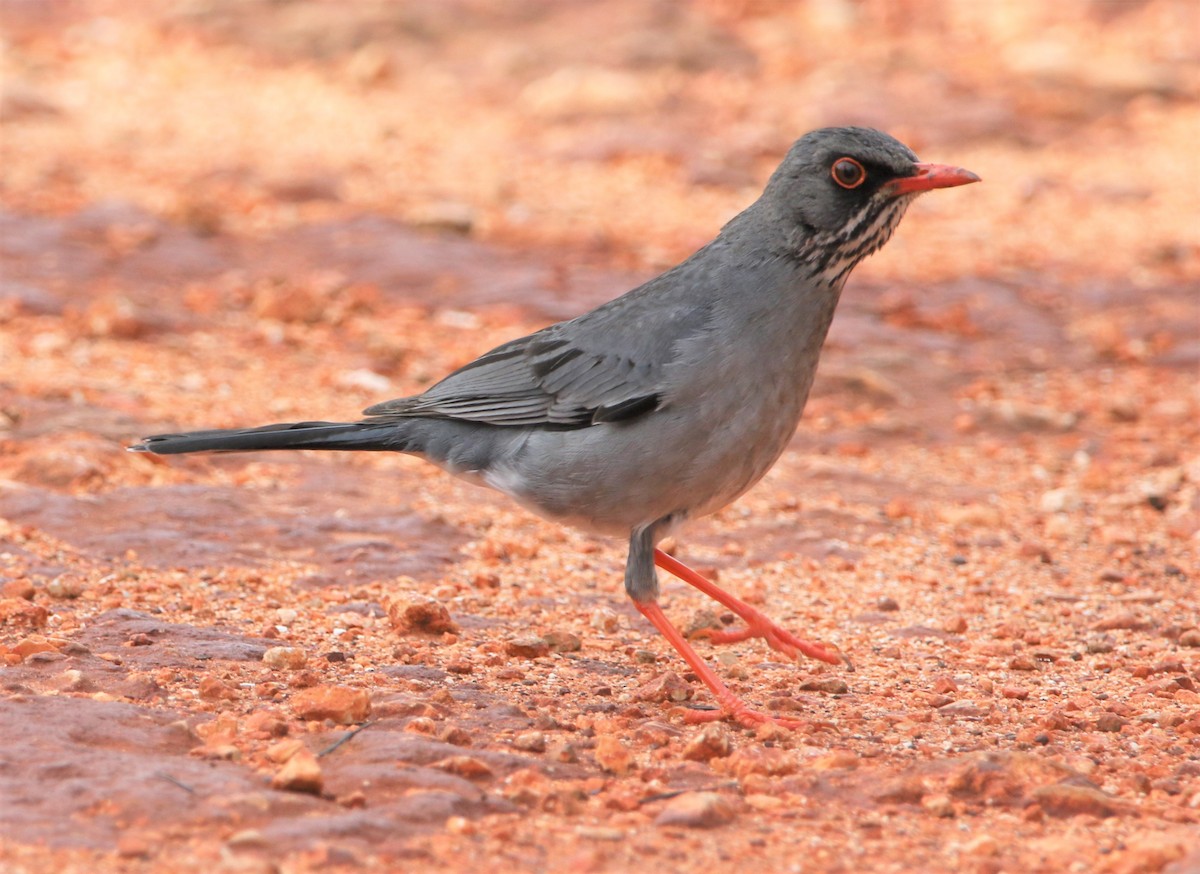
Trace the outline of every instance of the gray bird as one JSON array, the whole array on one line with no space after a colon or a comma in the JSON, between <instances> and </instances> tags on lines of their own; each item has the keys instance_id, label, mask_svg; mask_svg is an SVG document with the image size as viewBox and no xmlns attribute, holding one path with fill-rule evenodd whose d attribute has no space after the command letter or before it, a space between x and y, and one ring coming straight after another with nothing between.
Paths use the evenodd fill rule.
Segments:
<instances>
[{"instance_id":1,"label":"gray bird","mask_svg":"<svg viewBox=\"0 0 1200 874\"><path fill-rule=\"evenodd\" d=\"M954 166L920 163L910 149L884 132L848 126L812 131L794 144L757 201L727 223L715 239L674 268L586 314L503 344L450 374L422 394L376 404L357 423L303 422L233 430L208 430L148 437L130 449L165 455L191 452L299 449L398 451L418 455L448 471L496 489L548 519L596 532L630 537L624 587L638 609L671 643L716 697L720 710L688 712L690 722L729 717L747 726L780 720L751 709L725 685L667 618L659 606L655 564L714 598L746 623L743 628L709 633L714 644L759 637L790 658L803 654L837 665L837 654L793 635L656 547L681 522L715 512L739 497L770 469L792 438L813 383L819 354L843 286L853 266L886 243L916 194L969 183L980 177Z\"/></svg>"}]
</instances>

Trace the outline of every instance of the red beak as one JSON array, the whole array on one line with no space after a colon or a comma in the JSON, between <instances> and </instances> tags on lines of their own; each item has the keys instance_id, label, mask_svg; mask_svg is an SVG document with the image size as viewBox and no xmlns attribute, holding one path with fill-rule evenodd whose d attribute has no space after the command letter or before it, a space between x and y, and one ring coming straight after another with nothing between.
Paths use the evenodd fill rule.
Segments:
<instances>
[{"instance_id":1,"label":"red beak","mask_svg":"<svg viewBox=\"0 0 1200 874\"><path fill-rule=\"evenodd\" d=\"M967 170L949 165L926 163L914 163L915 175L899 178L885 184L881 187L893 196L918 193L934 189L953 187L980 181L980 177L974 173Z\"/></svg>"}]
</instances>

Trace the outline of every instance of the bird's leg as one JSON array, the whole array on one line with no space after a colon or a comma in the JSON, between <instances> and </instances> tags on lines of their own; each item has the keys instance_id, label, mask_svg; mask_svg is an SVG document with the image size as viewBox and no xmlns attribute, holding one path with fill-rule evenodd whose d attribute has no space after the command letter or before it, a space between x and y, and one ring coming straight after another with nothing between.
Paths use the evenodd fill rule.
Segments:
<instances>
[{"instance_id":1,"label":"bird's leg","mask_svg":"<svg viewBox=\"0 0 1200 874\"><path fill-rule=\"evenodd\" d=\"M720 588L686 565L656 547L653 560L657 566L703 592L740 617L746 624L744 628L721 631L707 630L700 631L715 644L725 644L739 642L755 637L762 637L771 648L795 659L801 654L832 664L843 664L852 669L848 660L839 653L834 653L822 646L800 638L777 625L761 612Z\"/></svg>"},{"instance_id":2,"label":"bird's leg","mask_svg":"<svg viewBox=\"0 0 1200 874\"><path fill-rule=\"evenodd\" d=\"M654 525L632 532L625 578L626 589L637 608L674 647L696 675L715 696L720 709L715 711L688 710L685 720L694 723L714 721L728 717L747 727L755 727L770 721L790 728L802 727L805 723L771 716L752 709L730 689L723 682L665 615L657 602L658 586L654 567L658 553L654 545Z\"/></svg>"}]
</instances>

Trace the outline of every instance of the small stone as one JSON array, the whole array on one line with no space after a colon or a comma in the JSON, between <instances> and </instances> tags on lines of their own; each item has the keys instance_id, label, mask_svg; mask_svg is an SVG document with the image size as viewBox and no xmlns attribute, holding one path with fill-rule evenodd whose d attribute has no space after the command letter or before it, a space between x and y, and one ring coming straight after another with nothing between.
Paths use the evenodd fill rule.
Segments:
<instances>
[{"instance_id":1,"label":"small stone","mask_svg":"<svg viewBox=\"0 0 1200 874\"><path fill-rule=\"evenodd\" d=\"M546 737L544 733L540 731L527 731L521 733L516 736L513 742L513 746L517 749L528 752L535 752L540 753L545 751L546 747Z\"/></svg>"},{"instance_id":2,"label":"small stone","mask_svg":"<svg viewBox=\"0 0 1200 874\"><path fill-rule=\"evenodd\" d=\"M573 743L566 742L554 748L550 754L550 758L558 762L566 764L573 764L579 762L579 755L577 747Z\"/></svg>"},{"instance_id":3,"label":"small stone","mask_svg":"<svg viewBox=\"0 0 1200 874\"><path fill-rule=\"evenodd\" d=\"M1001 695L1005 698L1019 700L1026 700L1030 693L1028 689L1023 687L1012 685L1006 685L1001 688Z\"/></svg>"},{"instance_id":4,"label":"small stone","mask_svg":"<svg viewBox=\"0 0 1200 874\"><path fill-rule=\"evenodd\" d=\"M1036 664L1030 657L1023 655L1017 655L1010 661L1009 666L1010 670L1023 671L1032 671L1036 670Z\"/></svg>"},{"instance_id":5,"label":"small stone","mask_svg":"<svg viewBox=\"0 0 1200 874\"><path fill-rule=\"evenodd\" d=\"M471 780L488 779L493 778L493 771L484 761L476 757L464 755L454 755L434 763L433 766L445 771Z\"/></svg>"},{"instance_id":6,"label":"small stone","mask_svg":"<svg viewBox=\"0 0 1200 874\"><path fill-rule=\"evenodd\" d=\"M266 847L268 842L264 834L256 829L243 829L230 836L225 842L226 846L233 850L244 849L256 849Z\"/></svg>"},{"instance_id":7,"label":"small stone","mask_svg":"<svg viewBox=\"0 0 1200 874\"><path fill-rule=\"evenodd\" d=\"M672 799L654 820L655 824L659 826L695 828L713 828L730 823L735 817L735 810L731 802L723 796L714 792L689 792Z\"/></svg>"},{"instance_id":8,"label":"small stone","mask_svg":"<svg viewBox=\"0 0 1200 874\"><path fill-rule=\"evenodd\" d=\"M36 589L30 581L20 579L5 582L0 588L0 593L3 597L16 599L33 600L36 594Z\"/></svg>"},{"instance_id":9,"label":"small stone","mask_svg":"<svg viewBox=\"0 0 1200 874\"><path fill-rule=\"evenodd\" d=\"M413 208L406 216L408 223L416 227L428 230L441 231L465 235L470 234L477 221L477 212L470 204L450 201L440 201Z\"/></svg>"},{"instance_id":10,"label":"small stone","mask_svg":"<svg viewBox=\"0 0 1200 874\"><path fill-rule=\"evenodd\" d=\"M1096 723L1096 729L1100 731L1109 732L1120 732L1128 721L1114 712L1105 712L1098 717Z\"/></svg>"},{"instance_id":11,"label":"small stone","mask_svg":"<svg viewBox=\"0 0 1200 874\"><path fill-rule=\"evenodd\" d=\"M451 618L447 609L440 603L432 599L419 597L407 598L400 597L386 601L385 608L390 622L395 630L404 633L418 633L433 634L456 633L459 629Z\"/></svg>"},{"instance_id":12,"label":"small stone","mask_svg":"<svg viewBox=\"0 0 1200 874\"><path fill-rule=\"evenodd\" d=\"M323 777L319 763L315 755L303 746L287 759L282 767L271 780L271 786L275 789L313 794L320 794L323 787Z\"/></svg>"},{"instance_id":13,"label":"small stone","mask_svg":"<svg viewBox=\"0 0 1200 874\"><path fill-rule=\"evenodd\" d=\"M1083 813L1102 818L1118 815L1122 812L1122 807L1118 801L1097 788L1065 784L1055 784L1040 787L1032 792L1032 797L1046 814L1053 816L1067 817Z\"/></svg>"},{"instance_id":14,"label":"small stone","mask_svg":"<svg viewBox=\"0 0 1200 874\"><path fill-rule=\"evenodd\" d=\"M576 826L575 833L578 837L586 839L616 842L625 840L628 836L626 831L621 829L601 826L585 826Z\"/></svg>"},{"instance_id":15,"label":"small stone","mask_svg":"<svg viewBox=\"0 0 1200 874\"><path fill-rule=\"evenodd\" d=\"M892 597L885 596L878 599L876 603L876 608L882 612L894 612L900 609L898 602Z\"/></svg>"},{"instance_id":16,"label":"small stone","mask_svg":"<svg viewBox=\"0 0 1200 874\"><path fill-rule=\"evenodd\" d=\"M138 835L126 833L119 836L117 843L117 855L123 858L131 859L148 857L151 852L150 843L144 838Z\"/></svg>"},{"instance_id":17,"label":"small stone","mask_svg":"<svg viewBox=\"0 0 1200 874\"><path fill-rule=\"evenodd\" d=\"M1150 623L1133 612L1124 612L1099 621L1092 625L1093 630L1099 631L1122 630L1143 630L1149 627Z\"/></svg>"},{"instance_id":18,"label":"small stone","mask_svg":"<svg viewBox=\"0 0 1200 874\"><path fill-rule=\"evenodd\" d=\"M1191 628L1182 632L1179 637L1179 645L1191 648L1200 647L1200 628Z\"/></svg>"},{"instance_id":19,"label":"small stone","mask_svg":"<svg viewBox=\"0 0 1200 874\"><path fill-rule=\"evenodd\" d=\"M597 739L593 754L597 765L606 771L618 776L622 776L628 773L634 765L633 754L621 741L619 737L612 735L603 735Z\"/></svg>"},{"instance_id":20,"label":"small stone","mask_svg":"<svg viewBox=\"0 0 1200 874\"><path fill-rule=\"evenodd\" d=\"M442 741L456 746L467 747L471 746L472 742L472 738L469 732L458 726L449 725L443 728L437 735L438 739Z\"/></svg>"},{"instance_id":21,"label":"small stone","mask_svg":"<svg viewBox=\"0 0 1200 874\"><path fill-rule=\"evenodd\" d=\"M53 598L67 600L73 600L81 597L87 588L85 581L81 578L73 574L61 574L50 581L46 586L46 593Z\"/></svg>"},{"instance_id":22,"label":"small stone","mask_svg":"<svg viewBox=\"0 0 1200 874\"><path fill-rule=\"evenodd\" d=\"M1115 647L1115 641L1109 634L1091 636L1087 641L1086 648L1089 653L1096 654L1104 654L1112 652Z\"/></svg>"},{"instance_id":23,"label":"small stone","mask_svg":"<svg viewBox=\"0 0 1200 874\"><path fill-rule=\"evenodd\" d=\"M465 817L459 816L451 816L445 822L444 828L447 833L453 835L474 835L477 831L477 827L475 823Z\"/></svg>"},{"instance_id":24,"label":"small stone","mask_svg":"<svg viewBox=\"0 0 1200 874\"><path fill-rule=\"evenodd\" d=\"M968 622L963 616L956 616L948 619L943 623L943 630L955 634L965 632L968 628Z\"/></svg>"},{"instance_id":25,"label":"small stone","mask_svg":"<svg viewBox=\"0 0 1200 874\"><path fill-rule=\"evenodd\" d=\"M702 728L687 741L683 749L683 758L694 761L709 761L714 758L723 758L731 754L732 746L729 731L725 726L718 723L709 723Z\"/></svg>"},{"instance_id":26,"label":"small stone","mask_svg":"<svg viewBox=\"0 0 1200 874\"><path fill-rule=\"evenodd\" d=\"M223 700L236 700L237 692L215 677L206 677L200 681L198 692L201 699L214 701Z\"/></svg>"},{"instance_id":27,"label":"small stone","mask_svg":"<svg viewBox=\"0 0 1200 874\"><path fill-rule=\"evenodd\" d=\"M987 714L988 710L974 702L968 701L954 701L936 709L940 715L961 718L979 717Z\"/></svg>"},{"instance_id":28,"label":"small stone","mask_svg":"<svg viewBox=\"0 0 1200 874\"><path fill-rule=\"evenodd\" d=\"M272 762L278 764L284 763L301 750L305 748L304 744L301 740L292 738L280 741L268 747L265 754L267 759Z\"/></svg>"},{"instance_id":29,"label":"small stone","mask_svg":"<svg viewBox=\"0 0 1200 874\"><path fill-rule=\"evenodd\" d=\"M996 507L980 504L966 504L940 507L938 511L939 518L944 522L955 527L974 527L995 528L1001 525L1002 519L1000 511Z\"/></svg>"},{"instance_id":30,"label":"small stone","mask_svg":"<svg viewBox=\"0 0 1200 874\"><path fill-rule=\"evenodd\" d=\"M594 629L608 634L615 633L619 628L619 617L612 609L605 607L601 607L594 611L590 619L590 626Z\"/></svg>"},{"instance_id":31,"label":"small stone","mask_svg":"<svg viewBox=\"0 0 1200 874\"><path fill-rule=\"evenodd\" d=\"M835 677L820 677L803 682L799 688L803 691L809 691L820 692L833 695L846 694L850 691L847 683L843 679Z\"/></svg>"},{"instance_id":32,"label":"small stone","mask_svg":"<svg viewBox=\"0 0 1200 874\"><path fill-rule=\"evenodd\" d=\"M582 646L581 640L578 635L564 631L550 631L543 635L542 639L552 652L560 653L579 652Z\"/></svg>"},{"instance_id":33,"label":"small stone","mask_svg":"<svg viewBox=\"0 0 1200 874\"><path fill-rule=\"evenodd\" d=\"M1079 508L1081 501L1079 494L1073 488L1065 487L1044 492L1040 500L1040 509L1046 513L1057 513L1070 511Z\"/></svg>"},{"instance_id":34,"label":"small stone","mask_svg":"<svg viewBox=\"0 0 1200 874\"><path fill-rule=\"evenodd\" d=\"M51 652L60 652L62 642L56 643L49 639L40 635L32 635L23 639L11 647L10 651L24 659L36 653Z\"/></svg>"},{"instance_id":35,"label":"small stone","mask_svg":"<svg viewBox=\"0 0 1200 874\"><path fill-rule=\"evenodd\" d=\"M668 671L655 677L638 688L634 695L636 700L650 702L671 702L678 703L691 699L693 692L692 688L674 672Z\"/></svg>"},{"instance_id":36,"label":"small stone","mask_svg":"<svg viewBox=\"0 0 1200 874\"><path fill-rule=\"evenodd\" d=\"M963 845L962 852L966 855L980 857L987 857L994 856L999 852L1000 846L999 842L994 836L987 834L982 834L973 838Z\"/></svg>"},{"instance_id":37,"label":"small stone","mask_svg":"<svg viewBox=\"0 0 1200 874\"><path fill-rule=\"evenodd\" d=\"M318 685L297 692L292 699L292 708L300 718L308 720L323 720L328 719L338 724L350 724L364 721L368 718L371 708L369 695L366 691L345 686Z\"/></svg>"},{"instance_id":38,"label":"small stone","mask_svg":"<svg viewBox=\"0 0 1200 874\"><path fill-rule=\"evenodd\" d=\"M542 638L536 637L526 637L508 641L505 646L506 655L530 659L542 657L548 655L550 648Z\"/></svg>"},{"instance_id":39,"label":"small stone","mask_svg":"<svg viewBox=\"0 0 1200 874\"><path fill-rule=\"evenodd\" d=\"M278 669L296 670L305 667L307 663L307 657L303 650L293 647L279 646L269 648L264 652L262 660L267 666Z\"/></svg>"},{"instance_id":40,"label":"small stone","mask_svg":"<svg viewBox=\"0 0 1200 874\"><path fill-rule=\"evenodd\" d=\"M923 796L920 803L922 808L928 813L939 818L951 818L955 816L955 809L949 796L944 794L932 794Z\"/></svg>"},{"instance_id":41,"label":"small stone","mask_svg":"<svg viewBox=\"0 0 1200 874\"><path fill-rule=\"evenodd\" d=\"M1043 563L1048 564L1052 563L1052 557L1048 548L1043 544L1036 541L1026 541L1021 544L1019 554L1024 558L1036 559Z\"/></svg>"}]
</instances>

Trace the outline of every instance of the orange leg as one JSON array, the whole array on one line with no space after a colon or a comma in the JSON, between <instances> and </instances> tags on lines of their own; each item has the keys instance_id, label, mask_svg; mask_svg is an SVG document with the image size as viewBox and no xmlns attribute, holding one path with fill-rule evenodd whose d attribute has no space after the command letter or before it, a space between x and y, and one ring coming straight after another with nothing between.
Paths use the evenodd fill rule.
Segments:
<instances>
[{"instance_id":1,"label":"orange leg","mask_svg":"<svg viewBox=\"0 0 1200 874\"><path fill-rule=\"evenodd\" d=\"M777 625L761 612L720 588L681 562L659 549L654 548L654 561L657 566L703 592L746 621L745 628L722 631L702 631L714 644L736 643L754 637L762 637L771 648L795 659L801 654L832 664L843 664L853 671L853 666L841 653L836 654L819 645L800 638ZM675 647L688 658L678 643ZM642 604L638 604L639 609L646 612ZM709 681L705 680L708 685L716 691Z\"/></svg>"},{"instance_id":2,"label":"orange leg","mask_svg":"<svg viewBox=\"0 0 1200 874\"><path fill-rule=\"evenodd\" d=\"M721 709L712 711L687 710L686 721L693 723L709 722L731 717L743 726L753 728L768 722L776 723L789 728L804 727L804 722L775 717L753 710L724 684L716 674L691 646L654 601L639 601L634 599L635 606L676 649L698 677L714 695Z\"/></svg>"}]
</instances>

